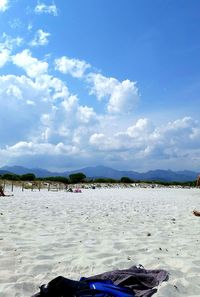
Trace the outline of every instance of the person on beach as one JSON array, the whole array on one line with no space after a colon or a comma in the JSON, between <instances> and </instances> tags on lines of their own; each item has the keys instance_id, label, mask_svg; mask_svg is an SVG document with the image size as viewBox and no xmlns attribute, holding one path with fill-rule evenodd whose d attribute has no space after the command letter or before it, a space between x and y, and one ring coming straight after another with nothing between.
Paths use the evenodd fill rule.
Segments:
<instances>
[{"instance_id":1,"label":"person on beach","mask_svg":"<svg viewBox=\"0 0 200 297\"><path fill-rule=\"evenodd\" d=\"M3 185L2 187L0 184L0 197L3 197L1 196L6 197L12 196L14 195L9 195L4 193Z\"/></svg>"},{"instance_id":2,"label":"person on beach","mask_svg":"<svg viewBox=\"0 0 200 297\"><path fill-rule=\"evenodd\" d=\"M0 184L0 196L5 196L5 194L2 186Z\"/></svg>"},{"instance_id":3,"label":"person on beach","mask_svg":"<svg viewBox=\"0 0 200 297\"><path fill-rule=\"evenodd\" d=\"M200 185L200 174L197 178L196 185L196 187L199 187ZM196 216L200 216L200 211L194 210L193 209L193 214Z\"/></svg>"}]
</instances>

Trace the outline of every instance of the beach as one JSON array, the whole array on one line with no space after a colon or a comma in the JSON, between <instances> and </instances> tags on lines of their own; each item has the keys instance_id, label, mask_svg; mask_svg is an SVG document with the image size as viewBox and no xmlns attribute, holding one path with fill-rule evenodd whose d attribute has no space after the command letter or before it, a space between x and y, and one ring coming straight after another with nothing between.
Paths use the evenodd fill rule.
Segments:
<instances>
[{"instance_id":1,"label":"beach","mask_svg":"<svg viewBox=\"0 0 200 297\"><path fill-rule=\"evenodd\" d=\"M77 280L82 276L86 277L110 270L128 268L133 265L142 265L147 269L166 269L169 273L169 280L160 285L157 292L154 296L160 297L181 296L194 297L200 296L200 219L192 214L193 208L200 209L200 189L162 188L121 188L82 189L82 193L71 193L64 191L53 192L45 190L37 191L15 189L13 197L0 197L0 297L27 297L37 292L40 285L60 275Z\"/></svg>"}]
</instances>

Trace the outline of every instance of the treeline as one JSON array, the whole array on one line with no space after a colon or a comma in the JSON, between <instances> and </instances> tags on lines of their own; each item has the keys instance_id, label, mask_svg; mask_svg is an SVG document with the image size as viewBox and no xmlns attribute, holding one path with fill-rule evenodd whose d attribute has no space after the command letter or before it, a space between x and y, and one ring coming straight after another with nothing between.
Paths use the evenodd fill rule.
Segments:
<instances>
[{"instance_id":1,"label":"treeline","mask_svg":"<svg viewBox=\"0 0 200 297\"><path fill-rule=\"evenodd\" d=\"M2 180L21 181L45 181L60 182L66 184L87 183L109 183L113 184L118 183L123 183L127 184L134 183L144 183L152 185L152 186L156 184L166 186L184 186L193 187L196 185L196 181L178 182L175 181L173 182L155 181L157 180L149 181L134 180L128 177L122 177L122 178L118 180L110 178L87 178L85 174L80 172L81 173L76 173L72 174L67 177L59 176L54 176L42 178L37 178L33 173L29 173L21 175L14 174L10 173L5 173L7 174L0 175L0 179Z\"/></svg>"},{"instance_id":2,"label":"treeline","mask_svg":"<svg viewBox=\"0 0 200 297\"><path fill-rule=\"evenodd\" d=\"M14 174L10 173L5 173L7 174L0 175L0 179L4 180L19 181L32 181L36 180L36 176L34 174L30 173L25 174L21 175Z\"/></svg>"},{"instance_id":3,"label":"treeline","mask_svg":"<svg viewBox=\"0 0 200 297\"><path fill-rule=\"evenodd\" d=\"M142 180L133 180L127 177L123 177L119 180L117 180L109 178L101 178L93 179L92 182L99 183L123 183L127 184L129 183L146 184L153 185L151 186L158 184L156 185L169 186L185 186L192 187L196 186L196 181L179 182L177 181L172 182L158 181L154 180L152 181L146 180L148 181Z\"/></svg>"},{"instance_id":4,"label":"treeline","mask_svg":"<svg viewBox=\"0 0 200 297\"><path fill-rule=\"evenodd\" d=\"M69 177L57 176L48 177L42 178L37 178L34 173L29 173L21 175L14 174L10 173L5 173L7 174L0 175L0 179L2 180L21 181L48 181L59 182L67 184L75 183L84 182L84 179L86 179L86 176L82 173L78 173L69 175Z\"/></svg>"}]
</instances>

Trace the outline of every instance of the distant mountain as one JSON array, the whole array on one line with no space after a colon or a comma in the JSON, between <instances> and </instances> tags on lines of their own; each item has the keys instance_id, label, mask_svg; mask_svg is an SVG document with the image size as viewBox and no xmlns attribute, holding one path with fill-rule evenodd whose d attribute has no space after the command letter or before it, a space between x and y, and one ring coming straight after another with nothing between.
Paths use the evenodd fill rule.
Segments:
<instances>
[{"instance_id":1,"label":"distant mountain","mask_svg":"<svg viewBox=\"0 0 200 297\"><path fill-rule=\"evenodd\" d=\"M28 173L32 173L39 177L62 176L68 176L74 173L80 172L84 173L87 177L94 178L108 178L119 179L125 176L130 178L134 180L140 180L147 181L151 180L158 181L171 182L173 181L182 182L195 180L199 173L191 171L184 170L186 171L180 171L176 172L169 170L152 170L144 173L140 173L133 171L122 171L107 167L103 166L87 167L72 171L66 171L61 173L55 172L51 172L47 170L39 168L34 168L30 169L20 166L5 166L0 169L0 174L3 174L9 172L20 175Z\"/></svg>"},{"instance_id":2,"label":"distant mountain","mask_svg":"<svg viewBox=\"0 0 200 297\"><path fill-rule=\"evenodd\" d=\"M20 166L5 166L1 168L0 167L0 171L5 171L10 173L11 172L15 174L21 175L29 173L32 173L36 175L34 176L41 177L60 176L58 175L63 176L63 173L53 172L51 172L47 170L39 168L33 168L31 169ZM2 173L0 173L0 174L4 174Z\"/></svg>"},{"instance_id":3,"label":"distant mountain","mask_svg":"<svg viewBox=\"0 0 200 297\"><path fill-rule=\"evenodd\" d=\"M188 172L188 174L184 171L174 172L170 170L152 170L154 171L150 171L141 174L142 176L141 180L152 180L168 182L178 181L182 182L191 181L196 179L198 174L195 172Z\"/></svg>"},{"instance_id":4,"label":"distant mountain","mask_svg":"<svg viewBox=\"0 0 200 297\"><path fill-rule=\"evenodd\" d=\"M188 171L184 171L174 172L170 170L152 170L145 173L140 173L133 171L122 171L103 166L98 166L94 167L88 167L73 171L68 174L79 172L83 172L87 177L99 178L103 178L103 177L107 178L120 179L120 178L125 176L135 180L149 181L150 180L167 182L178 181L182 182L195 180L197 177L197 172Z\"/></svg>"},{"instance_id":5,"label":"distant mountain","mask_svg":"<svg viewBox=\"0 0 200 297\"><path fill-rule=\"evenodd\" d=\"M131 178L137 178L135 177L139 174L137 172L131 171L125 171L115 170L115 169L99 165L100 166L91 167L87 167L69 172L68 173L70 174L80 172L84 173L87 177L96 178L108 178L119 179L124 176L127 176Z\"/></svg>"},{"instance_id":6,"label":"distant mountain","mask_svg":"<svg viewBox=\"0 0 200 297\"><path fill-rule=\"evenodd\" d=\"M0 169L1 170L6 171L10 173L18 174L20 175L28 173L30 172L30 169L24 168L26 167L18 166L5 166L1 168ZM31 168L31 172L32 174L32 170ZM27 171L28 169L28 172Z\"/></svg>"},{"instance_id":7,"label":"distant mountain","mask_svg":"<svg viewBox=\"0 0 200 297\"><path fill-rule=\"evenodd\" d=\"M3 174L12 173L6 170L0 170L0 175L5 175Z\"/></svg>"}]
</instances>

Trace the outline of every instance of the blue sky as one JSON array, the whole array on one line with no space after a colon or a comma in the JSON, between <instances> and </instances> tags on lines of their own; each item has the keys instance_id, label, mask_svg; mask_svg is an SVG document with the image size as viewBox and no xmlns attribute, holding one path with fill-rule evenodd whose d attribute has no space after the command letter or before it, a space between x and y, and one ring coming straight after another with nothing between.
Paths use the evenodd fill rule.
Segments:
<instances>
[{"instance_id":1,"label":"blue sky","mask_svg":"<svg viewBox=\"0 0 200 297\"><path fill-rule=\"evenodd\" d=\"M55 170L73 169L101 164L115 168L142 171L153 169L191 170L200 171L200 70L200 1L173 0L116 0L82 0L54 1L0 0L0 155L0 166L9 165L22 165L30 168L39 167Z\"/></svg>"}]
</instances>

